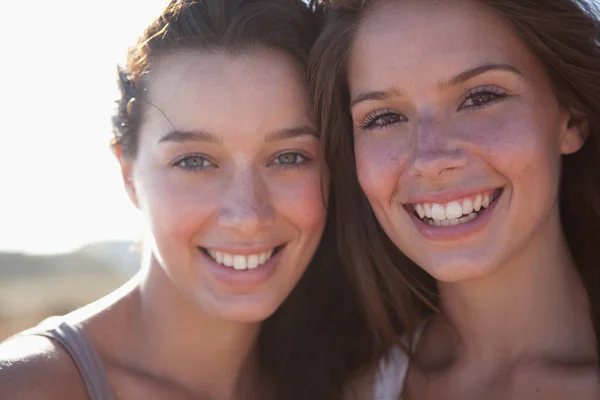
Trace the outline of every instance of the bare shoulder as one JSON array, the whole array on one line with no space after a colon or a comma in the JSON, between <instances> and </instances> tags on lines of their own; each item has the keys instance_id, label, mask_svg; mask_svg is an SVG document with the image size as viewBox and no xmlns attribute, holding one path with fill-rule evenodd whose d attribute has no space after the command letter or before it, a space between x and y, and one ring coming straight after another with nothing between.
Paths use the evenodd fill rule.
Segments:
<instances>
[{"instance_id":1,"label":"bare shoulder","mask_svg":"<svg viewBox=\"0 0 600 400\"><path fill-rule=\"evenodd\" d=\"M24 400L41 398L50 400L57 399L87 399L87 393L78 371L67 352L60 345L45 337L32 335L27 337L26 335L10 339L0 344L0 399L15 399Z\"/></svg>"},{"instance_id":2,"label":"bare shoulder","mask_svg":"<svg viewBox=\"0 0 600 400\"><path fill-rule=\"evenodd\" d=\"M518 376L513 377L513 387L515 391L520 394L519 398L565 399L590 400L600 398L600 373L596 365L584 364L586 365L567 365L535 366L520 370Z\"/></svg>"}]
</instances>

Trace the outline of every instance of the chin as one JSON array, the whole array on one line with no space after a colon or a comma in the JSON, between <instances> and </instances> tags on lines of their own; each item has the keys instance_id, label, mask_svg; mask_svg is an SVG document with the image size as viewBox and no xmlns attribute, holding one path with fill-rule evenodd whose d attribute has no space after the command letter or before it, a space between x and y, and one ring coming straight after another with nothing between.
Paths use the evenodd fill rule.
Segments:
<instances>
[{"instance_id":1,"label":"chin","mask_svg":"<svg viewBox=\"0 0 600 400\"><path fill-rule=\"evenodd\" d=\"M489 262L489 258L484 260L467 260L463 259L455 260L445 260L441 256L439 261L432 261L421 263L416 263L439 282L446 283L454 283L481 278L491 274L499 268L497 264Z\"/></svg>"},{"instance_id":2,"label":"chin","mask_svg":"<svg viewBox=\"0 0 600 400\"><path fill-rule=\"evenodd\" d=\"M274 304L268 301L252 301L251 299L243 298L235 300L230 300L223 304L215 304L210 313L215 317L219 319L232 322L247 323L261 323L270 317L277 309L280 304Z\"/></svg>"}]
</instances>

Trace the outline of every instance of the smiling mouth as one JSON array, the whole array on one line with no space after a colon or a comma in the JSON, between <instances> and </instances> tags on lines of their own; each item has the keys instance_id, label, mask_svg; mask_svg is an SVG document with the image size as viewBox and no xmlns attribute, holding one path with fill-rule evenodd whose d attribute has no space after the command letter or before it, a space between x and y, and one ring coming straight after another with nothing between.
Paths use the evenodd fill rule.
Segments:
<instances>
[{"instance_id":1,"label":"smiling mouth","mask_svg":"<svg viewBox=\"0 0 600 400\"><path fill-rule=\"evenodd\" d=\"M490 206L496 202L503 192L502 187L491 192L483 193L453 201L446 203L427 203L409 204L405 205L408 211L423 222L433 226L440 227L453 226L470 222L474 220L484 213Z\"/></svg>"},{"instance_id":2,"label":"smiling mouth","mask_svg":"<svg viewBox=\"0 0 600 400\"><path fill-rule=\"evenodd\" d=\"M281 245L273 248L267 251L254 254L241 255L200 247L203 252L217 263L223 266L237 270L249 270L257 268L266 263L285 246Z\"/></svg>"}]
</instances>

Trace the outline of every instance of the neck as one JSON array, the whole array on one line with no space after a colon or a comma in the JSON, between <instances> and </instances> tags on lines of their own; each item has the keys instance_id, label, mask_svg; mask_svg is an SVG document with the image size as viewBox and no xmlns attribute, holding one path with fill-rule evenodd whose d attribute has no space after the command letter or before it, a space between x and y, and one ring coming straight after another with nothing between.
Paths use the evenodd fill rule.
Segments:
<instances>
[{"instance_id":1,"label":"neck","mask_svg":"<svg viewBox=\"0 0 600 400\"><path fill-rule=\"evenodd\" d=\"M558 359L586 359L595 358L596 341L589 311L589 304L585 288L577 272L561 229L558 214L539 230L541 234L531 239L530 243L496 271L484 277L457 283L442 283L438 284L442 302L442 309L438 325L454 331L455 353L452 357L474 360L476 364L511 365L520 360L537 361L547 358Z\"/></svg>"},{"instance_id":2,"label":"neck","mask_svg":"<svg viewBox=\"0 0 600 400\"><path fill-rule=\"evenodd\" d=\"M260 378L257 363L256 344L260 328L260 323L246 323L226 321L207 315L175 288L154 257L149 256L145 262L142 280L139 291L139 313L135 320L131 334L132 352L137 365L146 372L163 378L196 394L201 394L209 398L230 399L239 398L239 393L244 393L245 398L250 397L246 394L256 390L257 382Z\"/></svg>"}]
</instances>

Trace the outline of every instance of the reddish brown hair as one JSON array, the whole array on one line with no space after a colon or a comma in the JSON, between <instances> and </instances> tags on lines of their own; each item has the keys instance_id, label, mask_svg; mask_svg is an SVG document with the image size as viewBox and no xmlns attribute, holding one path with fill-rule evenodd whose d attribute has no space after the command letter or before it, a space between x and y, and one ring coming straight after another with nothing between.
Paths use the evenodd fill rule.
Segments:
<instances>
[{"instance_id":1,"label":"reddish brown hair","mask_svg":"<svg viewBox=\"0 0 600 400\"><path fill-rule=\"evenodd\" d=\"M374 330L380 333L382 342L392 343L401 329L413 334L419 315L435 306L436 298L432 277L420 275L417 267L393 245L378 223L358 183L355 167L351 116L349 110L349 94L346 72L349 54L357 28L364 14L380 0L323 0L327 9L325 26L313 49L309 63L311 91L316 119L320 129L326 157L332 174L332 196L338 215L338 240L357 287L363 298L366 313ZM581 150L575 154L564 156L560 192L560 215L567 240L588 294L597 337L600 344L600 27L598 6L586 0L472 0L480 2L508 21L525 44L541 61L551 81L557 98L562 105L581 113L582 119L589 122L590 134Z\"/></svg>"},{"instance_id":2,"label":"reddish brown hair","mask_svg":"<svg viewBox=\"0 0 600 400\"><path fill-rule=\"evenodd\" d=\"M329 227L333 224L334 213L330 213L321 244L299 283L279 309L263 325L258 342L260 366L277 386L276 398L292 400L322 399L327 400L341 399L345 384L352 377L376 362L372 350L375 340L344 272L335 245L334 231ZM301 67L306 67L310 50L320 28L320 18L302 0L179 0L171 2L159 18L151 24L128 53L126 65L118 69L118 81L121 93L113 119L114 145L122 146L125 155L132 158L136 156L140 122L145 104L144 93L148 83L152 79L151 68L156 56L174 51L194 49L236 54L259 49L270 49L283 52L294 58Z\"/></svg>"}]
</instances>

